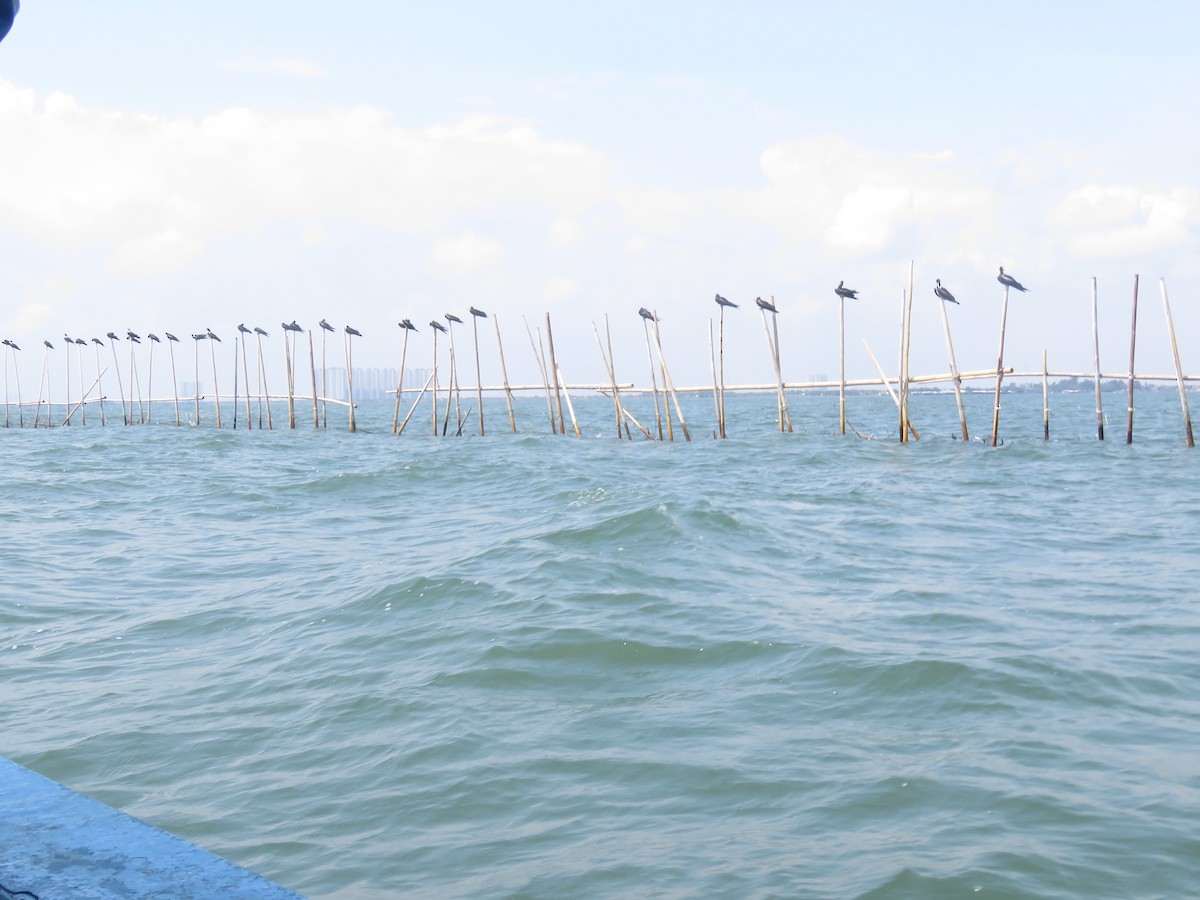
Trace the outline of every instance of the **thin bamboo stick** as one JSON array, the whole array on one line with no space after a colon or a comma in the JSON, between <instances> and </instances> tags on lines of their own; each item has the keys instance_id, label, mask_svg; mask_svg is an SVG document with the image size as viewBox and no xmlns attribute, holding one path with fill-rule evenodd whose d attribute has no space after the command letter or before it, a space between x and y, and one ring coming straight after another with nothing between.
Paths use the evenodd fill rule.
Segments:
<instances>
[{"instance_id":1,"label":"thin bamboo stick","mask_svg":"<svg viewBox=\"0 0 1200 900\"><path fill-rule=\"evenodd\" d=\"M939 296L940 309L947 346L950 367L955 392L957 409L959 416L962 440L969 441L968 429L965 414L965 409L961 383L961 379L958 373L949 323L947 308L947 301Z\"/></svg>"},{"instance_id":2,"label":"thin bamboo stick","mask_svg":"<svg viewBox=\"0 0 1200 900\"><path fill-rule=\"evenodd\" d=\"M1134 280L1131 327L1130 332L1130 346L1129 369L1127 396L1127 444L1132 444L1134 427L1134 397L1136 332L1138 291L1139 276L1135 273Z\"/></svg>"},{"instance_id":3,"label":"thin bamboo stick","mask_svg":"<svg viewBox=\"0 0 1200 900\"><path fill-rule=\"evenodd\" d=\"M432 423L433 437L438 435L437 378L437 336L442 327L436 320L431 320L430 324L433 332L433 360L432 383L431 405L432 409Z\"/></svg>"},{"instance_id":4,"label":"thin bamboo stick","mask_svg":"<svg viewBox=\"0 0 1200 900\"><path fill-rule=\"evenodd\" d=\"M991 440L993 448L998 445L999 422L1001 405L1000 404L1001 388L1004 372L1003 363L1007 313L1010 287L1006 284L1004 288L998 359Z\"/></svg>"},{"instance_id":5,"label":"thin bamboo stick","mask_svg":"<svg viewBox=\"0 0 1200 900\"><path fill-rule=\"evenodd\" d=\"M112 352L114 363L114 367L118 379L119 393L122 410L122 416L124 424L129 425L129 417L126 411L125 400L122 381L121 377L115 349L115 341L120 340L116 336L114 332L109 332L107 336L110 342L109 345ZM198 362L197 364L197 373L198 371Z\"/></svg>"},{"instance_id":6,"label":"thin bamboo stick","mask_svg":"<svg viewBox=\"0 0 1200 900\"><path fill-rule=\"evenodd\" d=\"M552 434L558 434L555 423L553 403L551 398L548 373L545 364L544 353L541 349L541 335L539 330L536 342L527 320L523 318L533 353L541 372L548 410L548 416L551 427Z\"/></svg>"},{"instance_id":7,"label":"thin bamboo stick","mask_svg":"<svg viewBox=\"0 0 1200 900\"><path fill-rule=\"evenodd\" d=\"M897 393L892 387L890 381L886 376L880 364L865 337L863 341L865 347L880 376L880 379L897 408L898 411L901 406L901 401ZM910 419L905 418L905 423L909 432L915 440L920 440L920 435ZM899 379L896 384L899 385Z\"/></svg>"},{"instance_id":8,"label":"thin bamboo stick","mask_svg":"<svg viewBox=\"0 0 1200 900\"><path fill-rule=\"evenodd\" d=\"M563 416L561 389L561 379L555 353L550 316L548 311L545 315L546 331L546 338L551 371L555 378L555 393L559 428L560 432L565 434L565 427Z\"/></svg>"},{"instance_id":9,"label":"thin bamboo stick","mask_svg":"<svg viewBox=\"0 0 1200 900\"><path fill-rule=\"evenodd\" d=\"M1100 354L1100 346L1098 328L1098 304L1097 279L1094 275L1091 280L1091 306L1094 343L1095 375L1094 383L1095 393L1097 424L1097 436L1100 441L1104 441L1104 421L1102 407Z\"/></svg>"},{"instance_id":10,"label":"thin bamboo stick","mask_svg":"<svg viewBox=\"0 0 1200 900\"><path fill-rule=\"evenodd\" d=\"M252 426L252 409L250 400L251 396L250 391L250 384L248 374L248 363L247 359L246 346L250 332L244 325L239 325L239 331L244 335L241 342L242 358L242 368L243 378L245 385L245 412L246 426L247 430L251 430Z\"/></svg>"},{"instance_id":11,"label":"thin bamboo stick","mask_svg":"<svg viewBox=\"0 0 1200 900\"><path fill-rule=\"evenodd\" d=\"M102 381L98 376L98 386L102 427L106 426L105 397ZM97 373L101 373L100 348L104 344L99 339L93 338L92 340L95 357L96 369Z\"/></svg>"},{"instance_id":12,"label":"thin bamboo stick","mask_svg":"<svg viewBox=\"0 0 1200 900\"><path fill-rule=\"evenodd\" d=\"M577 438L581 438L581 432L577 422L575 413L569 392L565 390L562 393L565 398L570 417L575 434ZM555 366L556 384L563 384L565 381L560 370Z\"/></svg>"},{"instance_id":13,"label":"thin bamboo stick","mask_svg":"<svg viewBox=\"0 0 1200 900\"><path fill-rule=\"evenodd\" d=\"M712 390L715 412L716 423L715 438L719 438L721 434L721 414L719 386L712 322L710 317L708 325L708 333L713 385Z\"/></svg>"},{"instance_id":14,"label":"thin bamboo stick","mask_svg":"<svg viewBox=\"0 0 1200 900\"><path fill-rule=\"evenodd\" d=\"M295 332L290 329L284 329L285 363L287 367L287 402L289 429L293 430L296 428L294 382L294 365L293 361L294 351Z\"/></svg>"},{"instance_id":15,"label":"thin bamboo stick","mask_svg":"<svg viewBox=\"0 0 1200 900\"><path fill-rule=\"evenodd\" d=\"M308 331L310 358L310 378L312 386L312 397L314 429L319 430L322 426L318 401L318 394L316 382L315 359L315 350L312 330ZM321 393L323 398L325 394L324 386L323 384ZM324 344L324 338L325 330L321 328Z\"/></svg>"},{"instance_id":16,"label":"thin bamboo stick","mask_svg":"<svg viewBox=\"0 0 1200 900\"><path fill-rule=\"evenodd\" d=\"M99 376L88 389L86 393L81 390L81 397L79 401L68 413L64 419L63 426L68 425L74 413L80 409L85 403L87 393L90 393L91 387L95 387L99 380Z\"/></svg>"},{"instance_id":17,"label":"thin bamboo stick","mask_svg":"<svg viewBox=\"0 0 1200 900\"><path fill-rule=\"evenodd\" d=\"M618 441L622 438L622 432L623 418L621 413L622 407L617 389L614 371L606 353L595 322L593 321L593 328L597 344L611 385Z\"/></svg>"},{"instance_id":18,"label":"thin bamboo stick","mask_svg":"<svg viewBox=\"0 0 1200 900\"><path fill-rule=\"evenodd\" d=\"M838 293L839 307L839 358L840 362L839 377L839 435L844 436L846 432L845 397L845 335L844 298Z\"/></svg>"},{"instance_id":19,"label":"thin bamboo stick","mask_svg":"<svg viewBox=\"0 0 1200 900\"><path fill-rule=\"evenodd\" d=\"M200 408L200 402L199 365L198 361L199 355L199 341L207 339L207 335L193 334L195 350L194 359L194 375L195 381L194 385L195 397L195 418L194 425L199 426L201 421ZM114 355L114 364L115 362L115 353Z\"/></svg>"},{"instance_id":20,"label":"thin bamboo stick","mask_svg":"<svg viewBox=\"0 0 1200 900\"><path fill-rule=\"evenodd\" d=\"M422 389L399 428L397 435L403 434L403 431L429 387L434 378L435 373L430 373Z\"/></svg>"},{"instance_id":21,"label":"thin bamboo stick","mask_svg":"<svg viewBox=\"0 0 1200 900\"><path fill-rule=\"evenodd\" d=\"M649 336L648 319L643 316L642 318L644 329L645 339L652 384L653 397L654 401L658 436L659 441L663 441L662 416L659 405L657 380Z\"/></svg>"},{"instance_id":22,"label":"thin bamboo stick","mask_svg":"<svg viewBox=\"0 0 1200 900\"><path fill-rule=\"evenodd\" d=\"M1194 441L1192 425L1176 337L1169 305L1167 290L1165 284L1165 278L1160 277L1160 289L1164 305L1164 309L1177 377L1183 416L1185 425L1186 443L1189 448L1194 447Z\"/></svg>"},{"instance_id":23,"label":"thin bamboo stick","mask_svg":"<svg viewBox=\"0 0 1200 900\"><path fill-rule=\"evenodd\" d=\"M399 412L403 385L408 338L410 329L402 322L401 327L403 332L402 347L402 355L399 368L393 419L392 428L392 434L398 435Z\"/></svg>"},{"instance_id":24,"label":"thin bamboo stick","mask_svg":"<svg viewBox=\"0 0 1200 900\"><path fill-rule=\"evenodd\" d=\"M691 438L670 374L665 362L665 357L663 353L659 325L659 319L655 311L654 315L655 333L655 340L660 365L664 380L664 388L669 395L675 408L676 415L686 440L690 442ZM668 409L668 424L670 419Z\"/></svg>"},{"instance_id":25,"label":"thin bamboo stick","mask_svg":"<svg viewBox=\"0 0 1200 900\"><path fill-rule=\"evenodd\" d=\"M265 360L260 339L267 333L257 326L255 330L258 351L259 373L259 382L260 386L259 399L258 422L261 431L262 425L262 412L265 404L267 414L268 430L273 430L273 422L270 404L270 394L267 382ZM287 335L285 330L284 335L285 343Z\"/></svg>"},{"instance_id":26,"label":"thin bamboo stick","mask_svg":"<svg viewBox=\"0 0 1200 900\"><path fill-rule=\"evenodd\" d=\"M506 370L505 360L500 331L498 323L498 318L494 314L492 319L496 334L497 339L502 378L510 424L512 434L517 431L512 400L512 392L510 388Z\"/></svg>"},{"instance_id":27,"label":"thin bamboo stick","mask_svg":"<svg viewBox=\"0 0 1200 900\"><path fill-rule=\"evenodd\" d=\"M615 383L615 355L613 351L609 318L605 313L606 332L606 336L608 351L608 357L612 364L613 374ZM624 424L624 433L626 438L632 441L632 437L627 421ZM620 387L614 384L614 390L619 391ZM619 407L624 411L624 403Z\"/></svg>"},{"instance_id":28,"label":"thin bamboo stick","mask_svg":"<svg viewBox=\"0 0 1200 900\"><path fill-rule=\"evenodd\" d=\"M720 312L718 349L720 389L719 430L721 438L727 438L725 414L725 387L723 350L724 314L725 305L718 303Z\"/></svg>"},{"instance_id":29,"label":"thin bamboo stick","mask_svg":"<svg viewBox=\"0 0 1200 900\"><path fill-rule=\"evenodd\" d=\"M476 364L477 386L477 401L479 412L479 436L485 436L485 429L482 388L480 359L477 327L478 319L488 314L471 306L469 312L472 318L474 351Z\"/></svg>"},{"instance_id":30,"label":"thin bamboo stick","mask_svg":"<svg viewBox=\"0 0 1200 900\"><path fill-rule=\"evenodd\" d=\"M625 417L635 425L648 439L653 440L655 439L651 432L644 427L629 411L623 404L621 410Z\"/></svg>"},{"instance_id":31,"label":"thin bamboo stick","mask_svg":"<svg viewBox=\"0 0 1200 900\"><path fill-rule=\"evenodd\" d=\"M234 398L233 407L234 411L233 428L236 432L237 427L239 391L238 374L239 376L237 355L239 339L235 334L234 341Z\"/></svg>"},{"instance_id":32,"label":"thin bamboo stick","mask_svg":"<svg viewBox=\"0 0 1200 900\"><path fill-rule=\"evenodd\" d=\"M785 430L785 421L790 431L790 418L787 414L787 407L779 357L776 342L772 340L771 330L766 317L767 312L765 308L760 307L769 350L776 376L776 392L778 425L781 433Z\"/></svg>"},{"instance_id":33,"label":"thin bamboo stick","mask_svg":"<svg viewBox=\"0 0 1200 900\"><path fill-rule=\"evenodd\" d=\"M222 428L219 388L217 378L217 370L215 358L215 343L217 340L210 330L208 333L213 376L214 380L214 389L213 394L216 411L216 426L218 429Z\"/></svg>"},{"instance_id":34,"label":"thin bamboo stick","mask_svg":"<svg viewBox=\"0 0 1200 900\"><path fill-rule=\"evenodd\" d=\"M64 333L63 337L65 345L64 349L65 371L65 399L64 414L70 405L70 351L73 340ZM65 415L63 425L67 424L67 420L68 416Z\"/></svg>"},{"instance_id":35,"label":"thin bamboo stick","mask_svg":"<svg viewBox=\"0 0 1200 900\"><path fill-rule=\"evenodd\" d=\"M354 334L347 327L344 334L346 357L346 364L349 406L348 411L348 430L352 433L356 433L356 419L353 392L353 375L352 352Z\"/></svg>"},{"instance_id":36,"label":"thin bamboo stick","mask_svg":"<svg viewBox=\"0 0 1200 900\"><path fill-rule=\"evenodd\" d=\"M1043 350L1043 375L1042 379L1043 399L1043 435L1044 441L1048 441L1050 434L1050 419L1048 377L1047 350Z\"/></svg>"}]
</instances>

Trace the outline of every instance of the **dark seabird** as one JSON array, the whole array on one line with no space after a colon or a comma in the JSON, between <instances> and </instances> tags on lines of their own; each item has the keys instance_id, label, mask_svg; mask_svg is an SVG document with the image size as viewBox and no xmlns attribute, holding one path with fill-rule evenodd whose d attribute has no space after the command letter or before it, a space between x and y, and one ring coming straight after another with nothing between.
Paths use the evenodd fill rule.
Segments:
<instances>
[{"instance_id":1,"label":"dark seabird","mask_svg":"<svg viewBox=\"0 0 1200 900\"><path fill-rule=\"evenodd\" d=\"M219 342L222 340L209 328L207 331L207 337L212 340Z\"/></svg>"},{"instance_id":2,"label":"dark seabird","mask_svg":"<svg viewBox=\"0 0 1200 900\"><path fill-rule=\"evenodd\" d=\"M152 333L148 333L147 337L155 343L161 343L160 339L156 334Z\"/></svg>"},{"instance_id":3,"label":"dark seabird","mask_svg":"<svg viewBox=\"0 0 1200 900\"><path fill-rule=\"evenodd\" d=\"M14 349L18 349L14 343L9 339L5 339L2 341L0 341L4 346L10 347Z\"/></svg>"},{"instance_id":4,"label":"dark seabird","mask_svg":"<svg viewBox=\"0 0 1200 900\"><path fill-rule=\"evenodd\" d=\"M50 341L46 340L42 341L47 349L53 349L53 345Z\"/></svg>"},{"instance_id":5,"label":"dark seabird","mask_svg":"<svg viewBox=\"0 0 1200 900\"><path fill-rule=\"evenodd\" d=\"M400 327L404 329L413 331L417 331L411 320L406 318L402 322L398 323Z\"/></svg>"},{"instance_id":6,"label":"dark seabird","mask_svg":"<svg viewBox=\"0 0 1200 900\"><path fill-rule=\"evenodd\" d=\"M469 309L470 315L481 318L487 318L487 313L472 306Z\"/></svg>"},{"instance_id":7,"label":"dark seabird","mask_svg":"<svg viewBox=\"0 0 1200 900\"><path fill-rule=\"evenodd\" d=\"M128 329L127 333L127 337L131 342L136 343L140 343L140 336Z\"/></svg>"},{"instance_id":8,"label":"dark seabird","mask_svg":"<svg viewBox=\"0 0 1200 900\"><path fill-rule=\"evenodd\" d=\"M298 332L303 330L301 326L300 327L294 319L291 323L282 325L282 328L287 331Z\"/></svg>"},{"instance_id":9,"label":"dark seabird","mask_svg":"<svg viewBox=\"0 0 1200 900\"><path fill-rule=\"evenodd\" d=\"M755 301L758 308L774 313L778 313L776 307L770 302L764 300L759 296Z\"/></svg>"},{"instance_id":10,"label":"dark seabird","mask_svg":"<svg viewBox=\"0 0 1200 900\"><path fill-rule=\"evenodd\" d=\"M332 332L336 329L331 325L324 319L320 319L319 326L325 331Z\"/></svg>"},{"instance_id":11,"label":"dark seabird","mask_svg":"<svg viewBox=\"0 0 1200 900\"><path fill-rule=\"evenodd\" d=\"M657 321L655 315L644 307L640 307L638 311L639 316L648 321Z\"/></svg>"},{"instance_id":12,"label":"dark seabird","mask_svg":"<svg viewBox=\"0 0 1200 900\"><path fill-rule=\"evenodd\" d=\"M260 327L256 326L254 329L254 334L261 336L269 336L269 333L264 330Z\"/></svg>"},{"instance_id":13,"label":"dark seabird","mask_svg":"<svg viewBox=\"0 0 1200 900\"><path fill-rule=\"evenodd\" d=\"M734 303L726 298L719 294L715 294L715 301L718 305L723 307L738 308L738 304Z\"/></svg>"},{"instance_id":14,"label":"dark seabird","mask_svg":"<svg viewBox=\"0 0 1200 900\"><path fill-rule=\"evenodd\" d=\"M462 320L455 315L451 313L445 314L445 318L449 321L453 323L457 323L461 324Z\"/></svg>"},{"instance_id":15,"label":"dark seabird","mask_svg":"<svg viewBox=\"0 0 1200 900\"><path fill-rule=\"evenodd\" d=\"M198 341L208 339L208 334L198 333L193 333L192 338Z\"/></svg>"},{"instance_id":16,"label":"dark seabird","mask_svg":"<svg viewBox=\"0 0 1200 900\"><path fill-rule=\"evenodd\" d=\"M243 322L238 324L237 329L240 333L247 334L251 333L249 328L246 327Z\"/></svg>"},{"instance_id":17,"label":"dark seabird","mask_svg":"<svg viewBox=\"0 0 1200 900\"><path fill-rule=\"evenodd\" d=\"M119 341L119 338L114 332L110 331L106 335L110 340L115 341Z\"/></svg>"},{"instance_id":18,"label":"dark seabird","mask_svg":"<svg viewBox=\"0 0 1200 900\"><path fill-rule=\"evenodd\" d=\"M78 338L80 339L75 339L74 343L77 345L86 345L87 343L86 339L84 339Z\"/></svg>"},{"instance_id":19,"label":"dark seabird","mask_svg":"<svg viewBox=\"0 0 1200 900\"><path fill-rule=\"evenodd\" d=\"M447 328L435 319L436 320L431 320L430 325L433 328L444 333L447 332Z\"/></svg>"},{"instance_id":20,"label":"dark seabird","mask_svg":"<svg viewBox=\"0 0 1200 900\"><path fill-rule=\"evenodd\" d=\"M1028 292L1028 289L1011 276L1005 273L1002 265L999 269L998 281L1007 287L1013 288L1022 292Z\"/></svg>"},{"instance_id":21,"label":"dark seabird","mask_svg":"<svg viewBox=\"0 0 1200 900\"><path fill-rule=\"evenodd\" d=\"M835 292L839 297L853 299L857 299L857 290L846 288L844 286L844 281L839 281L839 285L835 288Z\"/></svg>"},{"instance_id":22,"label":"dark seabird","mask_svg":"<svg viewBox=\"0 0 1200 900\"><path fill-rule=\"evenodd\" d=\"M346 334L353 336L361 336L361 332L351 326L347 325L344 330Z\"/></svg>"},{"instance_id":23,"label":"dark seabird","mask_svg":"<svg viewBox=\"0 0 1200 900\"><path fill-rule=\"evenodd\" d=\"M958 302L950 291L942 286L940 279L936 279L936 286L934 292L937 297L945 301L951 302L958 305Z\"/></svg>"},{"instance_id":24,"label":"dark seabird","mask_svg":"<svg viewBox=\"0 0 1200 900\"><path fill-rule=\"evenodd\" d=\"M95 338L91 339L93 344L98 344L96 345L104 346L104 342L98 338Z\"/></svg>"},{"instance_id":25,"label":"dark seabird","mask_svg":"<svg viewBox=\"0 0 1200 900\"><path fill-rule=\"evenodd\" d=\"M169 341L178 342L179 339L171 333L165 331L165 335Z\"/></svg>"}]
</instances>

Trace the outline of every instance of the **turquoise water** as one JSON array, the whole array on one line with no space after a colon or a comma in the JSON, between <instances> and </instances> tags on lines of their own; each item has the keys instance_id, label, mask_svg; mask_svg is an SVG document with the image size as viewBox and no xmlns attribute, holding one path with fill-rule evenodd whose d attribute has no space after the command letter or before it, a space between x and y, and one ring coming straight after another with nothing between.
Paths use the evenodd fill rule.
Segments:
<instances>
[{"instance_id":1,"label":"turquoise water","mask_svg":"<svg viewBox=\"0 0 1200 900\"><path fill-rule=\"evenodd\" d=\"M474 896L1180 897L1200 893L1200 616L1197 605L1200 456L1185 447L1176 393L1139 394L1136 444L1124 445L1124 395L1107 394L1110 440L1098 444L1091 396L1053 395L1052 441L1042 442L1040 394L1006 396L1000 448L959 441L952 397L913 398L921 441L900 447L888 398L851 397L849 419L868 440L836 436L836 397L794 397L795 435L775 432L773 398L729 395L730 440L713 442L711 397L687 402L694 443L615 442L610 403L577 399L585 440L549 435L542 400L521 400L513 436L501 401L488 400L487 438L433 439L422 429L391 437L389 403L364 406L353 436L331 407L329 432L122 426L0 431L3 463L0 629L2 754L313 897ZM971 395L972 429L989 430L991 395ZM633 405L643 424L654 418L645 400Z\"/></svg>"}]
</instances>

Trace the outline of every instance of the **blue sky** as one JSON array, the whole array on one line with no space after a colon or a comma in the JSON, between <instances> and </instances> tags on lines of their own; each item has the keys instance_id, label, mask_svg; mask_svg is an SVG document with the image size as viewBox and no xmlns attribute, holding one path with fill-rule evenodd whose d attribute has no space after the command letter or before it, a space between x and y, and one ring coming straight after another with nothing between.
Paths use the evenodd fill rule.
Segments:
<instances>
[{"instance_id":1,"label":"blue sky","mask_svg":"<svg viewBox=\"0 0 1200 900\"><path fill-rule=\"evenodd\" d=\"M1103 368L1117 373L1126 366L1131 280L1141 273L1140 371L1170 370L1157 278L1167 278L1186 367L1200 322L1196 307L1200 66L1190 44L1200 31L1200 8L1188 3L1037 4L863 3L567 3L27 2L0 50L0 332L20 342L113 330L232 331L240 320L277 328L279 320L350 322L364 332L355 364L395 365L403 316L418 323L474 305L499 314L518 377L534 378L520 317L554 316L556 344L570 349L569 380L603 380L590 323L610 314L622 380L643 380L637 307L657 308L677 384L707 380L707 325L716 291L742 303L773 295L779 307L786 378L837 372L837 282L843 278L863 294L847 311L847 367L851 377L874 374L862 338L893 368L901 295L915 260L914 372L946 371L944 340L931 286L939 276L964 302L951 313L960 368L994 367L1001 295L995 269L1003 264L1034 290L1010 307L1007 359L1019 368L1036 369L1046 348L1052 370L1091 368L1090 277L1099 277ZM746 309L727 321L728 381L771 381L759 320Z\"/></svg>"}]
</instances>

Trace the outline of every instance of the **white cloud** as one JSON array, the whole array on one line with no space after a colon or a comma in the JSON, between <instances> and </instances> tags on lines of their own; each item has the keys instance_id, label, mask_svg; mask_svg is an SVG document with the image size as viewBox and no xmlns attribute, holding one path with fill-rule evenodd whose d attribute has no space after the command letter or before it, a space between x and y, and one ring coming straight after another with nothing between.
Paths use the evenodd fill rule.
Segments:
<instances>
[{"instance_id":1,"label":"white cloud","mask_svg":"<svg viewBox=\"0 0 1200 900\"><path fill-rule=\"evenodd\" d=\"M1197 196L1193 190L1179 189L1166 193L1144 190L1131 185L1102 185L1090 184L1071 192L1046 215L1050 225L1060 231L1072 251L1078 256L1093 257L1147 253L1183 244L1191 240L1189 225L1197 214Z\"/></svg>"},{"instance_id":2,"label":"white cloud","mask_svg":"<svg viewBox=\"0 0 1200 900\"><path fill-rule=\"evenodd\" d=\"M502 246L497 241L470 233L458 237L440 240L435 244L431 257L433 264L440 268L455 272L470 272L496 265L503 261L505 254Z\"/></svg>"},{"instance_id":3,"label":"white cloud","mask_svg":"<svg viewBox=\"0 0 1200 900\"><path fill-rule=\"evenodd\" d=\"M154 274L180 268L193 261L202 250L202 244L185 236L175 228L169 228L157 234L140 237L124 242L115 249L109 260L110 266L124 274L139 275Z\"/></svg>"},{"instance_id":4,"label":"white cloud","mask_svg":"<svg viewBox=\"0 0 1200 900\"><path fill-rule=\"evenodd\" d=\"M256 58L244 58L235 60L223 60L218 62L219 66L227 71L255 73L276 74L306 78L320 78L326 76L326 70L319 65L305 61L289 58L260 59Z\"/></svg>"}]
</instances>

